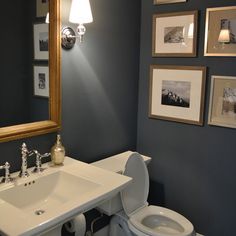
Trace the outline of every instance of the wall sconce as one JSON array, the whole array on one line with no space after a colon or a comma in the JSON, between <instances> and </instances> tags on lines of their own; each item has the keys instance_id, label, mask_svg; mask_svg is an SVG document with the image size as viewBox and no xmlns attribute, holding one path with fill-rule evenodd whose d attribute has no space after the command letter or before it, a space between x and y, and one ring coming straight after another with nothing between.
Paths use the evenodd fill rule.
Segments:
<instances>
[{"instance_id":1,"label":"wall sconce","mask_svg":"<svg viewBox=\"0 0 236 236\"><path fill-rule=\"evenodd\" d=\"M226 19L222 19L221 22L221 28L220 33L218 38L218 42L221 43L230 43L231 38L230 37L231 34L230 29L230 21Z\"/></svg>"},{"instance_id":2,"label":"wall sconce","mask_svg":"<svg viewBox=\"0 0 236 236\"><path fill-rule=\"evenodd\" d=\"M49 13L48 11L45 19L45 23L49 24Z\"/></svg>"},{"instance_id":3,"label":"wall sconce","mask_svg":"<svg viewBox=\"0 0 236 236\"><path fill-rule=\"evenodd\" d=\"M71 8L70 9L69 22L78 24L77 30L78 36L75 35L75 33L73 29L69 27L65 27L63 28L61 34L62 40L62 47L66 49L69 49L73 47L77 38L79 38L79 43L83 42L84 35L86 31L84 24L93 22L93 18L91 10L91 8L89 0L72 0Z\"/></svg>"}]
</instances>

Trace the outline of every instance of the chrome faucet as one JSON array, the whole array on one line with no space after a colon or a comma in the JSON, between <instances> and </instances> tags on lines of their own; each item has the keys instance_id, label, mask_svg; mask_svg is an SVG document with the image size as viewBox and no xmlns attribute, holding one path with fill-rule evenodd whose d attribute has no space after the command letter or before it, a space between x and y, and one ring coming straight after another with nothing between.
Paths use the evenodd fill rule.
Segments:
<instances>
[{"instance_id":1,"label":"chrome faucet","mask_svg":"<svg viewBox=\"0 0 236 236\"><path fill-rule=\"evenodd\" d=\"M21 170L19 174L19 177L28 177L29 175L28 171L27 170L27 160L28 156L30 156L34 154L34 152L33 151L29 151L25 143L23 143L21 149L22 161Z\"/></svg>"},{"instance_id":2,"label":"chrome faucet","mask_svg":"<svg viewBox=\"0 0 236 236\"><path fill-rule=\"evenodd\" d=\"M47 157L51 155L50 153L40 154L37 150L33 150L34 154L35 152L36 158L36 165L34 169L33 168L33 172L39 173L43 171L44 169L42 167L42 161L41 163L42 158Z\"/></svg>"},{"instance_id":3,"label":"chrome faucet","mask_svg":"<svg viewBox=\"0 0 236 236\"><path fill-rule=\"evenodd\" d=\"M10 164L7 162L5 162L5 164L1 166L0 165L0 169L5 169L5 177L2 178L1 183L8 183L12 182L13 179L11 178L9 168L10 170Z\"/></svg>"}]
</instances>

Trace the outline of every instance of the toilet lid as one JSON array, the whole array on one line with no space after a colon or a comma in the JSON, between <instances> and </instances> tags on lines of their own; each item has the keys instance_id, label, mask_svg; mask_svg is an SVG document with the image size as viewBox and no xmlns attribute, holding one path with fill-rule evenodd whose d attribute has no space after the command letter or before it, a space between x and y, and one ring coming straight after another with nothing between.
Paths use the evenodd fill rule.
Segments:
<instances>
[{"instance_id":1,"label":"toilet lid","mask_svg":"<svg viewBox=\"0 0 236 236\"><path fill-rule=\"evenodd\" d=\"M128 176L132 178L132 183L126 187L122 192L121 190L121 197L122 203L125 213L129 216L136 210L142 207L143 206L147 205L147 200L149 188L149 178L148 171L146 165L143 160L142 156L138 153L133 153L129 158L126 164L125 168L124 175Z\"/></svg>"}]
</instances>

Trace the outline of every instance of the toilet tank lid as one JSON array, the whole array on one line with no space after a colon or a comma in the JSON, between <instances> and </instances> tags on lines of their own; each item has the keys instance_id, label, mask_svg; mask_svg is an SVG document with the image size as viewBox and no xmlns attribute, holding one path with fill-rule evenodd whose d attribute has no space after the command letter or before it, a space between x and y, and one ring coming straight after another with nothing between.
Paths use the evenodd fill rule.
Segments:
<instances>
[{"instance_id":1,"label":"toilet tank lid","mask_svg":"<svg viewBox=\"0 0 236 236\"><path fill-rule=\"evenodd\" d=\"M129 216L135 211L140 208L146 205L147 205L147 201L149 189L149 176L147 168L142 157L139 153L135 153L131 154L126 164L125 168L124 175L128 176L132 178L132 183L127 186L121 193L121 197L122 203L125 213Z\"/></svg>"}]
</instances>

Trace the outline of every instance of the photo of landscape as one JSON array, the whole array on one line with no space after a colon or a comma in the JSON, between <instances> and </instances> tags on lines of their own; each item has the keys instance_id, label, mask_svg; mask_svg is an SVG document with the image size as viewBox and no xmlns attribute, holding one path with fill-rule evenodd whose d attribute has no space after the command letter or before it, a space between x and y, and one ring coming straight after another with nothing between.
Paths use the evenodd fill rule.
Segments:
<instances>
[{"instance_id":1,"label":"photo of landscape","mask_svg":"<svg viewBox=\"0 0 236 236\"><path fill-rule=\"evenodd\" d=\"M164 43L183 43L184 41L184 27L182 26L178 26L174 27L165 27L164 30Z\"/></svg>"},{"instance_id":2,"label":"photo of landscape","mask_svg":"<svg viewBox=\"0 0 236 236\"><path fill-rule=\"evenodd\" d=\"M161 104L163 105L174 106L178 106L188 108L190 107L190 95L191 83L189 82L181 81L177 81L163 80L162 83L162 99Z\"/></svg>"},{"instance_id":3,"label":"photo of landscape","mask_svg":"<svg viewBox=\"0 0 236 236\"><path fill-rule=\"evenodd\" d=\"M235 118L236 116L236 88L224 88L223 95L223 99L222 114L225 115Z\"/></svg>"},{"instance_id":4,"label":"photo of landscape","mask_svg":"<svg viewBox=\"0 0 236 236\"><path fill-rule=\"evenodd\" d=\"M39 50L42 51L48 51L48 32L40 32L39 35Z\"/></svg>"}]
</instances>

